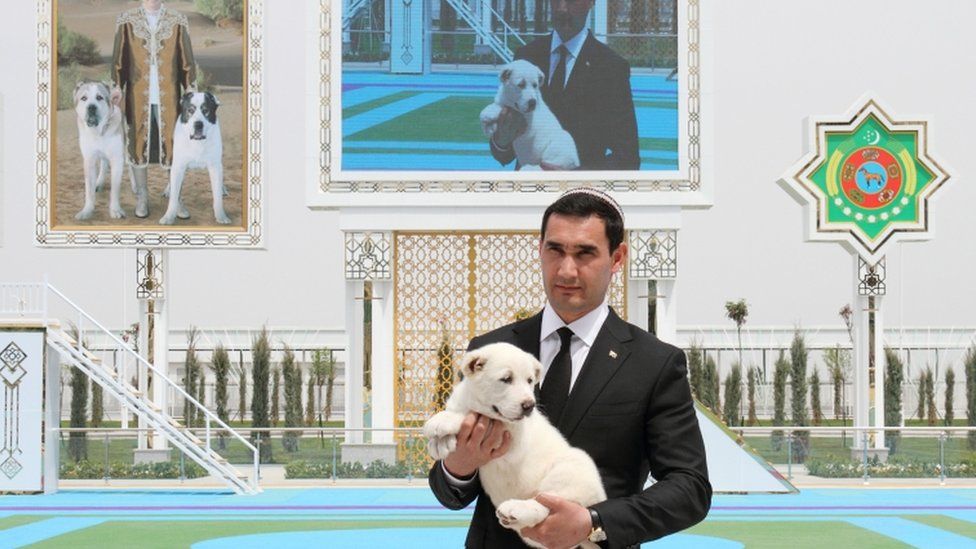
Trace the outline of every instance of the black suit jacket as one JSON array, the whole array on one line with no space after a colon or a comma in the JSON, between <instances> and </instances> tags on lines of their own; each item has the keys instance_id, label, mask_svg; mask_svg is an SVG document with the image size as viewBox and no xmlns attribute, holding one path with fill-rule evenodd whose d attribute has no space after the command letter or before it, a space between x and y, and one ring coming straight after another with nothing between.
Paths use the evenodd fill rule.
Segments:
<instances>
[{"instance_id":1,"label":"black suit jacket","mask_svg":"<svg viewBox=\"0 0 976 549\"><path fill-rule=\"evenodd\" d=\"M703 519L710 508L712 490L708 478L704 448L687 379L685 357L682 350L662 342L645 331L623 321L611 310L587 357L557 427L573 446L583 449L595 460L609 499L593 507L600 513L608 539L603 546L616 548L632 546L690 527ZM430 469L429 480L434 495L446 508L461 509L478 499L466 542L467 548L490 549L525 547L516 533L499 525L493 505L477 480L462 490L448 483L439 461ZM538 357L542 313L478 337L469 344L469 350L497 342L509 342ZM649 472L658 481L646 489L642 489Z\"/></svg>"},{"instance_id":2,"label":"black suit jacket","mask_svg":"<svg viewBox=\"0 0 976 549\"><path fill-rule=\"evenodd\" d=\"M561 98L557 100L547 85L543 87L543 98L565 130L569 132L575 141L580 161L580 170L638 170L640 166L636 120L630 82L630 68L628 62L589 33L572 70ZM537 39L516 51L515 58L529 61L543 70L548 83L550 72L550 58L552 34ZM503 164L508 164L514 157L513 148L502 150L491 146L493 156Z\"/></svg>"}]
</instances>

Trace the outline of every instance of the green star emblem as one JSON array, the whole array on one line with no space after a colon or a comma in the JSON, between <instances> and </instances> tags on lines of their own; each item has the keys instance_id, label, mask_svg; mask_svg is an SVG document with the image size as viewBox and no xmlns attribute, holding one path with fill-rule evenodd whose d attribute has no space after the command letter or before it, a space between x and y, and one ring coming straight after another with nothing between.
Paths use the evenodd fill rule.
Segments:
<instances>
[{"instance_id":1,"label":"green star emblem","mask_svg":"<svg viewBox=\"0 0 976 549\"><path fill-rule=\"evenodd\" d=\"M928 122L924 120L900 121L891 119L875 100L868 98L859 102L843 118L811 117L809 131L814 150L810 151L786 173L780 182L796 199L807 207L808 240L838 240L872 264L883 258L883 245L894 240L923 240L931 237L928 228L928 197L949 178L946 172L927 150Z\"/></svg>"}]
</instances>

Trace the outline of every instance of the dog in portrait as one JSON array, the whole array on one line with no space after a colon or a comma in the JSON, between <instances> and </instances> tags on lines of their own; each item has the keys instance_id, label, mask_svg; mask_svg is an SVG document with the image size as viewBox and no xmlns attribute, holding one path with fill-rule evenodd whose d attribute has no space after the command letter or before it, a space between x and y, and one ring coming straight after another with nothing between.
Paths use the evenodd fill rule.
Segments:
<instances>
[{"instance_id":1,"label":"dog in portrait","mask_svg":"<svg viewBox=\"0 0 976 549\"><path fill-rule=\"evenodd\" d=\"M112 219L119 219L125 217L120 201L121 183L124 166L124 119L119 96L112 100L110 87L102 82L83 80L76 85L73 96L77 121L79 145L83 161L85 192L84 207L74 216L79 220L86 220L92 217L95 207L95 194L102 189L107 173L110 178L110 199L109 212Z\"/></svg>"},{"instance_id":2,"label":"dog in portrait","mask_svg":"<svg viewBox=\"0 0 976 549\"><path fill-rule=\"evenodd\" d=\"M436 459L442 459L456 449L456 436L467 413L474 412L501 422L512 436L509 451L481 467L479 473L482 486L496 508L497 517L502 525L519 532L524 528L536 525L548 516L550 510L533 499L540 493L550 494L588 506L607 499L595 462L582 450L571 447L562 435L541 413L533 412L536 404L534 388L540 377L541 365L533 356L508 343L494 343L467 353L462 359L460 369L463 379L456 385L446 404L445 410L434 415L425 424L424 431L430 453ZM581 545L587 549L599 547L595 543L585 542ZM523 537L524 542L533 547L542 547L533 541Z\"/></svg>"},{"instance_id":3,"label":"dog in portrait","mask_svg":"<svg viewBox=\"0 0 976 549\"><path fill-rule=\"evenodd\" d=\"M223 205L223 199L225 192L223 180L222 147L221 131L217 114L219 103L215 96L209 92L188 92L182 96L180 103L180 113L174 129L173 150L173 160L170 172L170 180L165 195L168 195L168 208L158 223L166 225L175 223L176 218L185 219L189 217L189 213L183 204L180 196L187 169L198 168L206 168L209 173L214 215L217 223L228 224L232 220L226 215Z\"/></svg>"},{"instance_id":4,"label":"dog in portrait","mask_svg":"<svg viewBox=\"0 0 976 549\"><path fill-rule=\"evenodd\" d=\"M516 60L504 66L500 75L500 81L494 102L483 109L480 118L484 134L490 138L496 132L498 119L505 107L518 111L526 119L526 130L513 141L514 151L521 170L537 170L541 169L570 170L577 168L580 164L575 142L570 134L564 130L555 116L543 100L541 89L545 79L543 71L529 61Z\"/></svg>"}]
</instances>

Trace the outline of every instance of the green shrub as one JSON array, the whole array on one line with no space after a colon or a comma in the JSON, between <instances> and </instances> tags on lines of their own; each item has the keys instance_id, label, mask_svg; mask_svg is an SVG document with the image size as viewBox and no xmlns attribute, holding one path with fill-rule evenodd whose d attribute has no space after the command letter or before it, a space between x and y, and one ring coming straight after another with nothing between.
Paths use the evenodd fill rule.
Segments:
<instances>
[{"instance_id":1,"label":"green shrub","mask_svg":"<svg viewBox=\"0 0 976 549\"><path fill-rule=\"evenodd\" d=\"M59 66L75 63L83 65L94 65L100 63L101 60L96 42L91 38L85 35L73 31L67 30L59 21L58 28L58 41L57 45Z\"/></svg>"},{"instance_id":2,"label":"green shrub","mask_svg":"<svg viewBox=\"0 0 976 549\"><path fill-rule=\"evenodd\" d=\"M80 69L77 63L72 63L68 65L59 65L58 69L57 94L57 110L63 110L72 109L74 105L73 93L76 86L81 79Z\"/></svg>"},{"instance_id":3,"label":"green shrub","mask_svg":"<svg viewBox=\"0 0 976 549\"><path fill-rule=\"evenodd\" d=\"M179 462L169 462L132 464L117 462L109 463L108 477L118 479L173 479L180 478L180 469ZM100 479L105 477L105 467L104 463L83 460L78 462L68 463L62 463L60 469L60 479ZM207 472L195 462L185 461L184 466L185 478L198 478L206 476Z\"/></svg>"},{"instance_id":4,"label":"green shrub","mask_svg":"<svg viewBox=\"0 0 976 549\"><path fill-rule=\"evenodd\" d=\"M377 460L365 466L359 462L347 463L340 462L336 464L335 471L336 478L351 479L382 479L405 478L409 476L421 476L426 475L427 471L425 464L416 464L412 466L404 462L390 464ZM293 479L331 478L333 474L333 467L331 463L325 462L311 462L303 460L294 460L285 465L286 478Z\"/></svg>"},{"instance_id":5,"label":"green shrub","mask_svg":"<svg viewBox=\"0 0 976 549\"><path fill-rule=\"evenodd\" d=\"M231 19L237 21L243 21L243 0L194 0L194 5L200 13L215 21L222 19Z\"/></svg>"},{"instance_id":6,"label":"green shrub","mask_svg":"<svg viewBox=\"0 0 976 549\"><path fill-rule=\"evenodd\" d=\"M885 462L881 462L876 455L868 460L868 476L882 478L922 478L939 476L942 471L940 463L896 456L892 456ZM864 469L862 460L850 459L811 458L806 464L807 471L810 475L826 478L852 478L864 476ZM945 472L946 476L959 478L964 477L972 477L976 472L976 459L970 458L969 460L947 464Z\"/></svg>"},{"instance_id":7,"label":"green shrub","mask_svg":"<svg viewBox=\"0 0 976 549\"><path fill-rule=\"evenodd\" d=\"M885 372L885 398L884 402L885 414L885 426L893 427L902 425L902 386L904 378L904 366L898 354L889 348L885 348L886 367ZM897 452L900 439L900 431L887 431L885 435L885 441L890 453L893 454Z\"/></svg>"},{"instance_id":8,"label":"green shrub","mask_svg":"<svg viewBox=\"0 0 976 549\"><path fill-rule=\"evenodd\" d=\"M742 382L741 367L737 362L732 368L726 379L724 399L723 418L728 426L739 426L742 424L740 411L740 405L742 397Z\"/></svg>"}]
</instances>

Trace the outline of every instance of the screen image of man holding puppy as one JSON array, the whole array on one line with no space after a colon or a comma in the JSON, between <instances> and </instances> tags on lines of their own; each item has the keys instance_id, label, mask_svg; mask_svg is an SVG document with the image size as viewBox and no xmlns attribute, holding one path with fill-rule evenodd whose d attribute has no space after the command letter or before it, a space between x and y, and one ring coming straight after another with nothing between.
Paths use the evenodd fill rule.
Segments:
<instances>
[{"instance_id":1,"label":"screen image of man holding puppy","mask_svg":"<svg viewBox=\"0 0 976 549\"><path fill-rule=\"evenodd\" d=\"M595 0L550 0L553 25L553 32L534 41L516 51L515 58L527 60L540 68L546 77L542 92L543 98L562 126L574 138L582 170L640 170L637 126L630 81L630 66L625 60L596 38L585 26ZM498 121L496 130L489 140L492 154L503 166L508 164L516 157L511 144L525 128L525 120L521 114L511 109L505 109Z\"/></svg>"},{"instance_id":2,"label":"screen image of man holding puppy","mask_svg":"<svg viewBox=\"0 0 976 549\"><path fill-rule=\"evenodd\" d=\"M127 10L118 17L113 53L112 80L124 95L124 109L127 127L126 162L131 166L136 190L136 217L148 217L147 169L151 162L168 168L172 163L173 132L179 112L179 102L183 94L196 88L196 66L190 40L188 20L184 14L166 7L162 0L143 0L141 6ZM184 207L178 217L190 217Z\"/></svg>"},{"instance_id":3,"label":"screen image of man holding puppy","mask_svg":"<svg viewBox=\"0 0 976 549\"><path fill-rule=\"evenodd\" d=\"M704 519L710 507L712 491L707 472L705 451L687 378L685 354L681 350L622 320L608 305L607 294L613 275L625 266L627 253L622 210L610 196L589 188L572 189L550 205L543 215L539 253L547 304L539 314L472 339L469 350L498 342L508 342L537 357L543 366L539 406L571 444L588 452L598 467L608 499L589 508L542 493L536 499L550 510L550 515L538 525L521 530L523 535L553 549L572 547L587 539L612 548L633 547L689 527ZM430 468L429 481L434 494L445 507L459 510L477 500L465 546L470 549L490 549L526 547L516 533L499 525L493 504L481 488L477 472L481 466L509 451L512 438L497 421L470 413L458 433L456 450ZM656 482L644 489L648 473ZM571 331L569 338L561 337L565 327Z\"/></svg>"}]
</instances>

